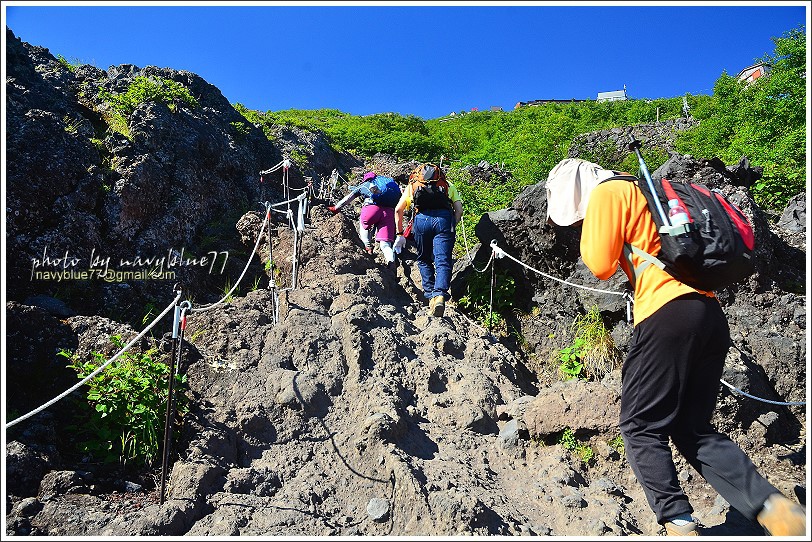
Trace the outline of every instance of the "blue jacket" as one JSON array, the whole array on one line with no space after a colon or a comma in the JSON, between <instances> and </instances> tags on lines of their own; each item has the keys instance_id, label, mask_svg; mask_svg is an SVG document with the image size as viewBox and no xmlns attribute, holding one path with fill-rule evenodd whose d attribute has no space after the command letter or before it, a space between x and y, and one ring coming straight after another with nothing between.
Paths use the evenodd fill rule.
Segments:
<instances>
[{"instance_id":1,"label":"blue jacket","mask_svg":"<svg viewBox=\"0 0 812 542\"><path fill-rule=\"evenodd\" d=\"M386 207L395 207L401 196L401 190L398 184L393 178L379 175L373 179L364 183L358 187L358 191L365 196L363 203L364 205L373 204ZM379 188L379 194L372 194L370 188L373 183Z\"/></svg>"}]
</instances>

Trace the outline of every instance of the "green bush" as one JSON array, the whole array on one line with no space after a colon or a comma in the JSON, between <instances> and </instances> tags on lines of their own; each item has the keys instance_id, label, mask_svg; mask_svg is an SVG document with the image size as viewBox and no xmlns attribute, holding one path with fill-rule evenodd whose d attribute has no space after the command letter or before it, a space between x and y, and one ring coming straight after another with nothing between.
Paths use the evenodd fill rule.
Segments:
<instances>
[{"instance_id":1,"label":"green bush","mask_svg":"<svg viewBox=\"0 0 812 542\"><path fill-rule=\"evenodd\" d=\"M346 151L368 158L379 152L393 155L401 159L430 160L438 160L442 152L442 146L435 141L420 118L412 115L404 116L393 113L385 113L366 116L354 116L333 109L268 111L264 113L247 109L244 105L237 103L234 108L253 124L259 124L268 138L273 139L273 126L282 126L293 127L312 132L320 131L325 134L334 150L339 152Z\"/></svg>"},{"instance_id":2,"label":"green bush","mask_svg":"<svg viewBox=\"0 0 812 542\"><path fill-rule=\"evenodd\" d=\"M701 122L699 126L678 136L675 145L678 152L706 158L717 156L727 164L736 163L743 156L747 156L752 165L764 168L763 178L752 187L753 197L760 206L777 211L781 210L793 196L806 190L806 85L806 42L805 27L801 26L773 39L775 52L758 60L772 65L769 75L746 84L725 73L716 81L712 97L691 113Z\"/></svg>"},{"instance_id":3,"label":"green bush","mask_svg":"<svg viewBox=\"0 0 812 542\"><path fill-rule=\"evenodd\" d=\"M99 98L103 101L110 103L113 110L121 115L128 116L142 103L151 102L165 103L172 111L176 111L180 103L192 108L198 107L199 103L192 95L188 88L182 84L165 78L156 79L138 75L123 93L112 93L103 89L99 89Z\"/></svg>"},{"instance_id":4,"label":"green bush","mask_svg":"<svg viewBox=\"0 0 812 542\"><path fill-rule=\"evenodd\" d=\"M623 439L621 435L618 435L609 441L608 440L608 445L622 455L625 453L625 447Z\"/></svg>"},{"instance_id":5,"label":"green bush","mask_svg":"<svg viewBox=\"0 0 812 542\"><path fill-rule=\"evenodd\" d=\"M594 456L594 451L591 446L579 442L575 436L571 428L567 427L561 433L558 443L568 450L575 453L583 463L588 463Z\"/></svg>"},{"instance_id":6,"label":"green bush","mask_svg":"<svg viewBox=\"0 0 812 542\"><path fill-rule=\"evenodd\" d=\"M142 353L128 351L87 383L86 402L77 417L76 435L81 451L89 453L96 460L104 462L132 462L148 466L153 464L162 445L165 423L165 412L168 393L169 367L163 362L156 359L156 348ZM105 355L93 351L91 360L83 361L76 354L63 350L58 353L67 358L69 367L76 371L80 379L86 378L106 361ZM181 418L188 410L188 399L185 392L186 375L175 375L175 394L177 411ZM119 349L125 346L119 335L111 336L111 342Z\"/></svg>"},{"instance_id":7,"label":"green bush","mask_svg":"<svg viewBox=\"0 0 812 542\"><path fill-rule=\"evenodd\" d=\"M70 61L60 54L57 54L57 60L67 69L71 72L74 73L79 66L83 65L83 62L76 58L74 58Z\"/></svg>"},{"instance_id":8,"label":"green bush","mask_svg":"<svg viewBox=\"0 0 812 542\"><path fill-rule=\"evenodd\" d=\"M584 355L585 340L580 337L575 337L573 344L559 350L559 362L560 360L559 370L562 376L563 380L568 380L581 377L584 366L582 359Z\"/></svg>"},{"instance_id":9,"label":"green bush","mask_svg":"<svg viewBox=\"0 0 812 542\"><path fill-rule=\"evenodd\" d=\"M571 326L574 335L573 343L559 350L555 361L558 365L558 371L564 381L574 378L583 378L593 380L598 380L613 370L620 363L620 355L609 332L606 328L600 315L599 309L596 305L591 307L587 313L576 317Z\"/></svg>"}]
</instances>

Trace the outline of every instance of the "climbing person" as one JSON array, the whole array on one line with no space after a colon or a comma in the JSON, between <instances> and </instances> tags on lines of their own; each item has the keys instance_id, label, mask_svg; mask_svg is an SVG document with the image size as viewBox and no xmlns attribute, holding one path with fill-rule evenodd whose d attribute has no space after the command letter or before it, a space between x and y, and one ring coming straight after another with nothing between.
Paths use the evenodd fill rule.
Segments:
<instances>
[{"instance_id":1,"label":"climbing person","mask_svg":"<svg viewBox=\"0 0 812 542\"><path fill-rule=\"evenodd\" d=\"M605 179L620 173L603 169L588 175L554 176L555 167L546 183L548 224L580 228L580 251L583 262L598 279L607 280L614 275L619 264L634 288L634 329L622 373L622 388L619 424L628 461L660 525L668 535L699 535L691 504L681 488L672 455L669 438L677 450L726 501L749 519L757 522L773 536L805 535L805 510L783 494L759 474L754 464L741 448L711 424L726 356L731 341L727 318L713 293L692 289L655 265L648 266L635 277L623 252L626 243L657 256L660 250L660 238L645 197L634 181ZM634 266L643 261L634 253Z\"/></svg>"},{"instance_id":2,"label":"climbing person","mask_svg":"<svg viewBox=\"0 0 812 542\"><path fill-rule=\"evenodd\" d=\"M370 235L370 230L375 230L375 240L378 241L387 266L392 268L396 265L393 244L395 237L395 213L394 208L401 196L401 188L393 178L377 174L370 170L363 177L363 183L356 188L334 206L328 208L333 212L337 212L348 203L357 197L364 196L359 218L359 235L364 245L365 251L369 254L373 254L373 242Z\"/></svg>"},{"instance_id":3,"label":"climbing person","mask_svg":"<svg viewBox=\"0 0 812 542\"><path fill-rule=\"evenodd\" d=\"M451 297L449 292L452 268L452 252L455 241L456 224L461 220L463 210L461 198L455 186L447 181L441 167L428 163L419 166L410 173L409 182L395 208L397 235L394 246L395 252L399 254L405 245L403 219L405 211L414 205L416 211L412 230L417 253L417 262L421 277L423 293L429 304L429 312L434 316L443 316L445 307L445 301Z\"/></svg>"}]
</instances>

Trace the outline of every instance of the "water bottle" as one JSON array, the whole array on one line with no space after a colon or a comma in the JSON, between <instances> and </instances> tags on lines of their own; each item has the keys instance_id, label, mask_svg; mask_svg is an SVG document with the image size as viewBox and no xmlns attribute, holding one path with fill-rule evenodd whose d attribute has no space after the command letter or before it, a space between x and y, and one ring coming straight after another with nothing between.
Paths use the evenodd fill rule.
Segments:
<instances>
[{"instance_id":1,"label":"water bottle","mask_svg":"<svg viewBox=\"0 0 812 542\"><path fill-rule=\"evenodd\" d=\"M680 203L679 199L671 199L668 201L669 209L669 219L672 226L676 226L686 224L690 222L690 220L684 207Z\"/></svg>"}]
</instances>

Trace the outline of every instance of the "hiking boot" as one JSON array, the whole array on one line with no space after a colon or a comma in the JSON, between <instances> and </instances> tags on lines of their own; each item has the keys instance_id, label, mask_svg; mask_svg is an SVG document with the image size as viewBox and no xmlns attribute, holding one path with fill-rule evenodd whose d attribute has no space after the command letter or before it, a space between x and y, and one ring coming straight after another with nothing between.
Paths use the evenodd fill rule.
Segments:
<instances>
[{"instance_id":1,"label":"hiking boot","mask_svg":"<svg viewBox=\"0 0 812 542\"><path fill-rule=\"evenodd\" d=\"M442 295L436 296L430 299L429 304L429 312L434 316L438 317L443 316L444 312L444 299Z\"/></svg>"},{"instance_id":2,"label":"hiking boot","mask_svg":"<svg viewBox=\"0 0 812 542\"><path fill-rule=\"evenodd\" d=\"M800 536L805 535L805 511L801 506L785 496L779 493L775 493L768 498L764 503L762 511L757 515L757 520L768 533L773 536Z\"/></svg>"},{"instance_id":3,"label":"hiking boot","mask_svg":"<svg viewBox=\"0 0 812 542\"><path fill-rule=\"evenodd\" d=\"M674 523L669 521L663 525L666 532L666 536L700 536L696 523L692 521L681 525L677 525Z\"/></svg>"}]
</instances>

